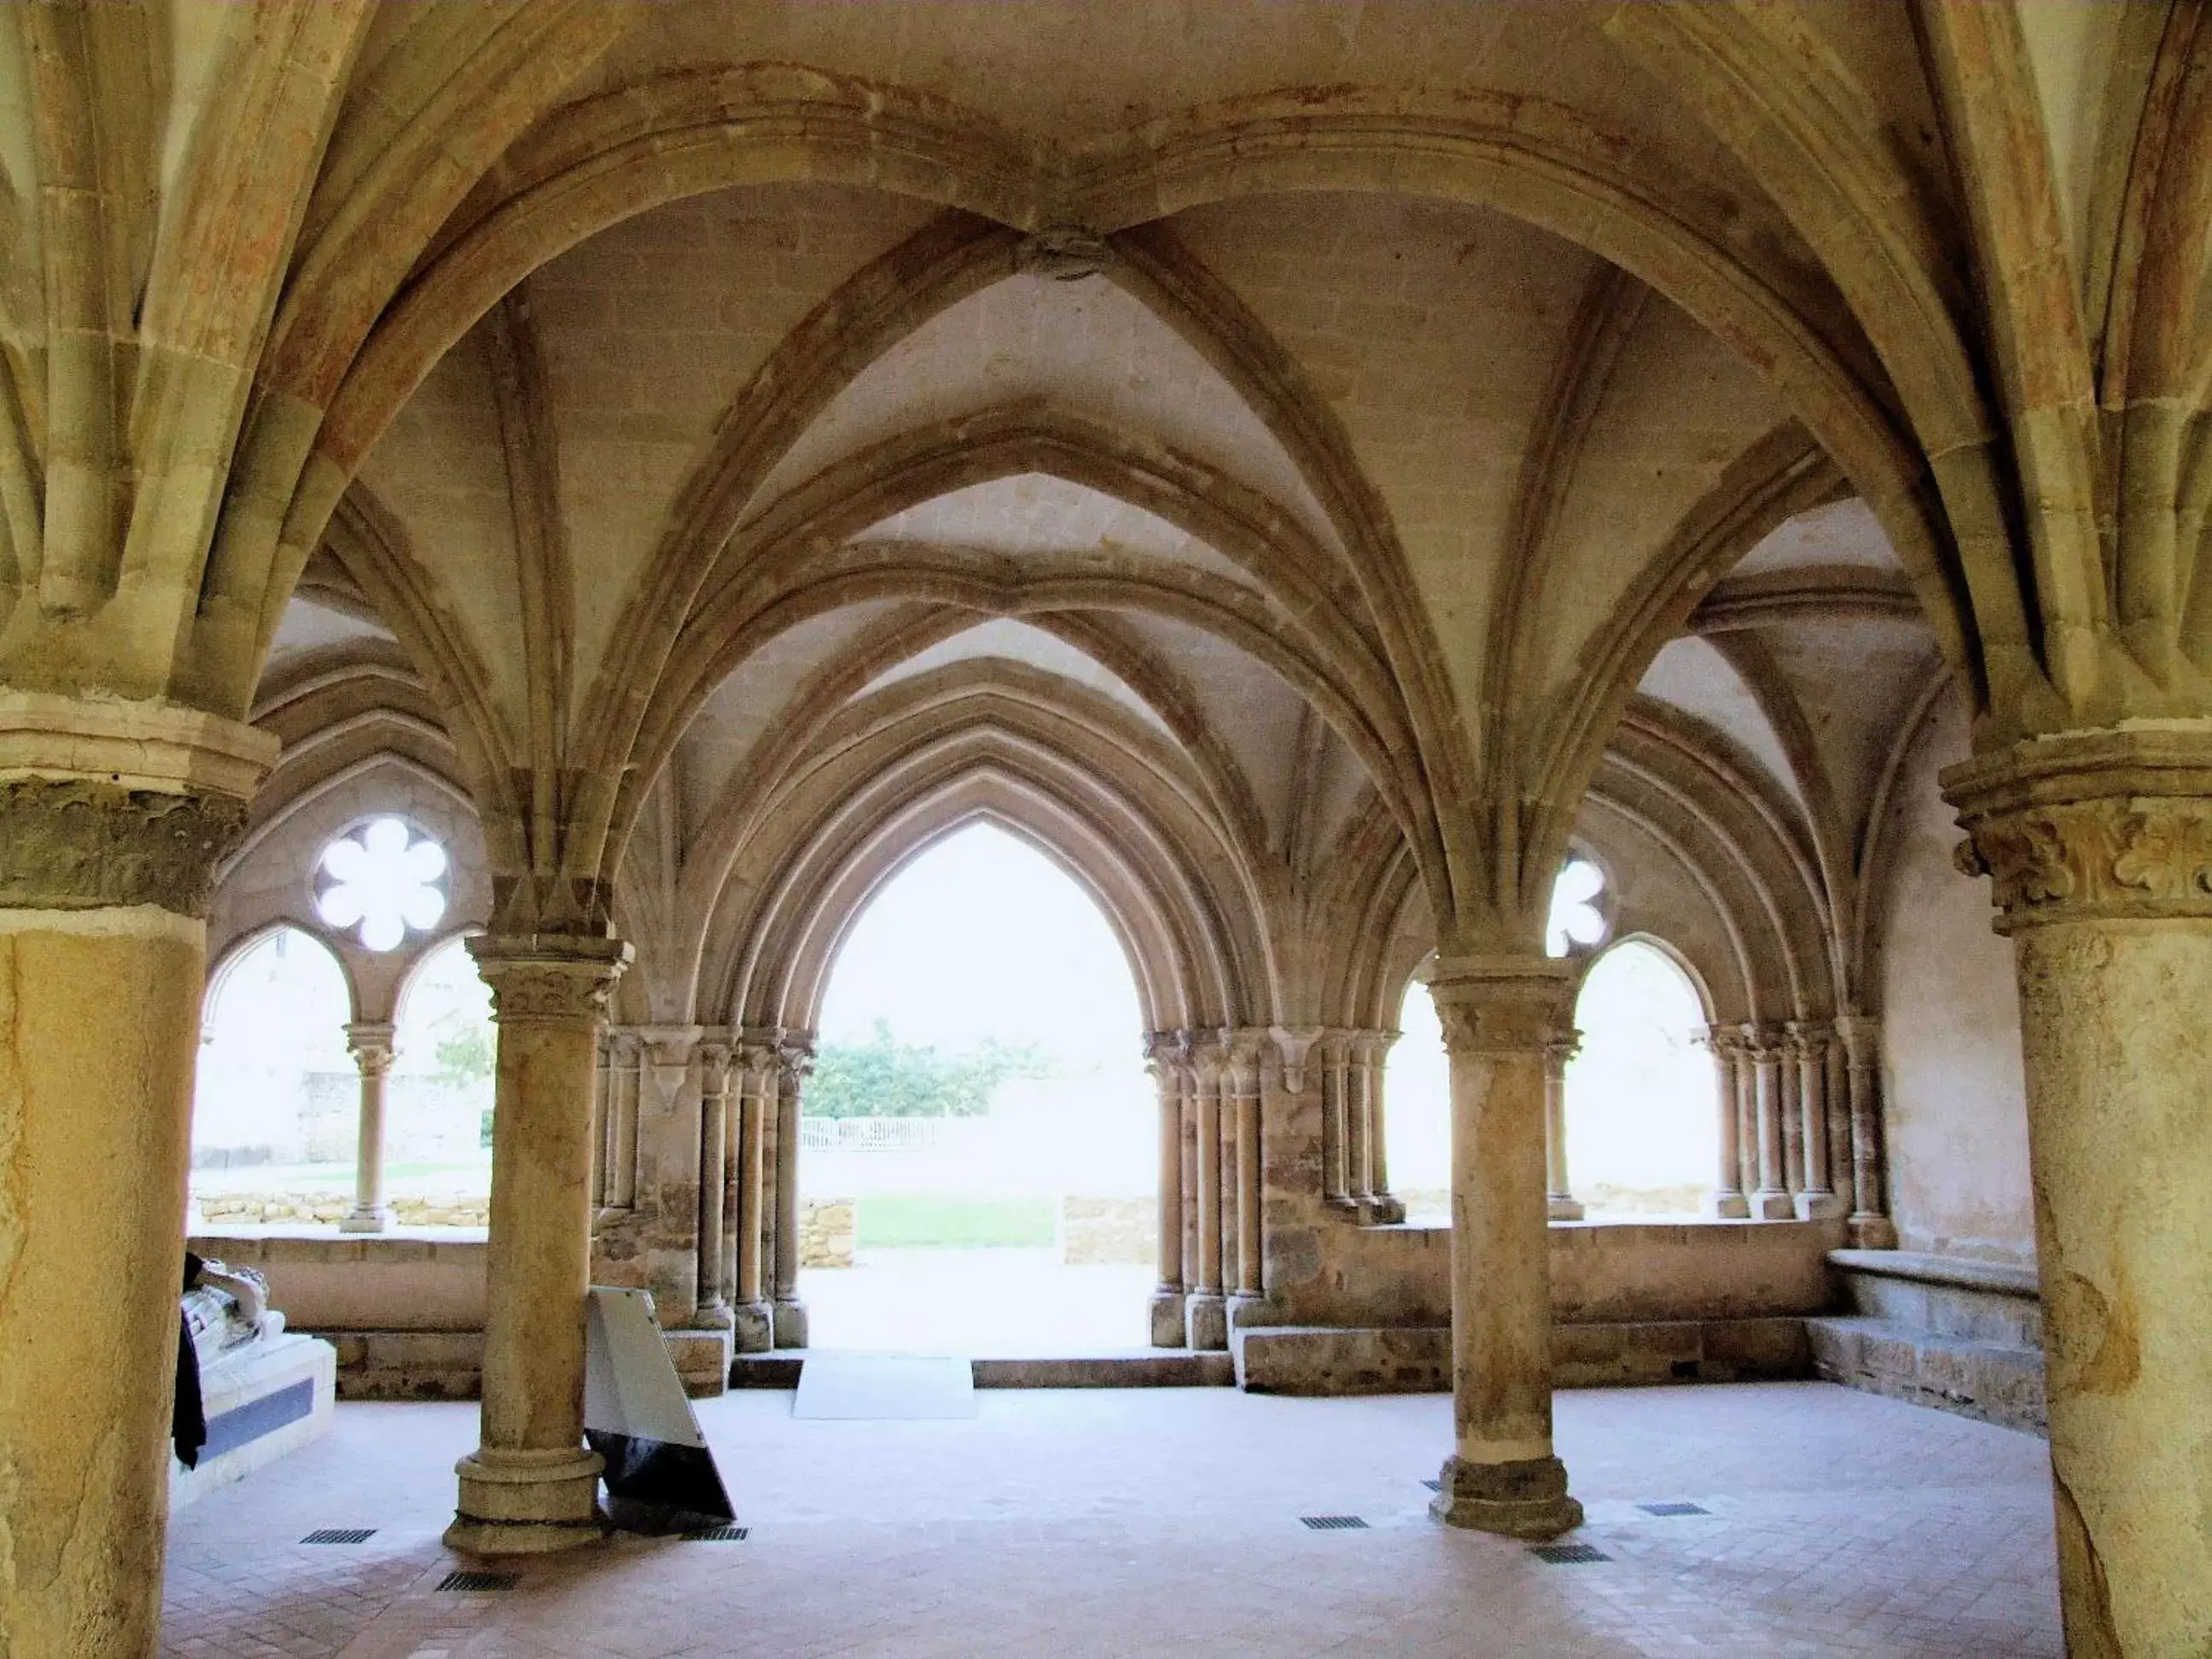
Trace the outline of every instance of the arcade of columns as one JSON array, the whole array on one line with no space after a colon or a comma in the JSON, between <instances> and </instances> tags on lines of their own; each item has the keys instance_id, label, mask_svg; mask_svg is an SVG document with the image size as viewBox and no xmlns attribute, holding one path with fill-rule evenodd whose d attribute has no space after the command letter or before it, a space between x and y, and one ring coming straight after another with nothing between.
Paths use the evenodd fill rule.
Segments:
<instances>
[{"instance_id":1,"label":"arcade of columns","mask_svg":"<svg viewBox=\"0 0 2212 1659\"><path fill-rule=\"evenodd\" d=\"M1310 1160L1314 1205L1383 1203L1372 1115L1325 1033L1220 986L1298 982L1217 900L1239 884L1285 911L1330 845L1308 811L1339 765L1405 849L1447 1034L1453 1125L1454 1444L1437 1504L1443 1519L1520 1535L1578 1514L1553 1455L1547 1294L1547 1123L1569 972L1541 954L1543 902L1608 753L1660 742L1635 688L1736 560L1794 514L1854 495L1877 522L1972 714L1972 754L1944 775L2015 956L2070 1651L2189 1656L2212 1650L2212 19L2193 1L1920 0L1889 9L1716 3L1261 12L1166 3L1025 27L1022 5L943 22L959 50L905 52L894 8L30 5L9 13L0 316L0 1626L15 1656L149 1655L161 1583L165 1429L208 913L290 740L255 723L257 688L303 571L342 563L440 718L413 714L484 826L495 902L473 950L500 1025L482 1444L460 1468L455 1541L489 1553L543 1551L601 1536L580 1377L596 1164L612 1199L627 1163L594 1142L597 1055L626 974L649 980L637 1085L673 1101L715 1073L684 1225L720 1238L695 1294L790 1340L797 1079L804 1053L740 1027L725 1070L678 1015L738 1006L646 914L727 902L742 953L788 872L716 842L717 808L829 822L811 791L862 800L892 722L935 697L944 790L963 764L1072 839L1113 846L1129 894L1192 890L1139 917L1184 981L1150 997L1188 1223L1180 1241L1185 1330L1275 1295L1265 1224ZM1818 1213L1842 1204L1877 1232L1881 1170L1863 1000L1754 1018L1738 1051L1720 1203ZM1022 398L952 378L916 343L873 427L835 404L932 319L1005 291L1049 323L1061 283L1127 308L1128 346L1169 367L1154 382L1083 363ZM635 421L592 427L591 258L648 270L690 246L678 210L718 192L767 191L699 230L776 242L717 302L670 318ZM1248 662L1322 714L1310 769L1262 799L1253 760L1294 720L1234 741L1205 701ZM1048 621L1028 659L876 684L975 619ZM1054 477L1128 507L1071 550L988 489ZM854 611L842 678L743 680L763 641ZM1823 803L1795 851L1835 939L1848 932L1853 836ZM680 788L702 719L750 742L740 703L811 711ZM1150 712L1041 686L1066 652L1103 664ZM652 836L707 851L661 889L624 886ZM629 495L580 503L562 483L622 472ZM1087 349L1084 331L1034 330L1047 354Z\"/></svg>"}]
</instances>

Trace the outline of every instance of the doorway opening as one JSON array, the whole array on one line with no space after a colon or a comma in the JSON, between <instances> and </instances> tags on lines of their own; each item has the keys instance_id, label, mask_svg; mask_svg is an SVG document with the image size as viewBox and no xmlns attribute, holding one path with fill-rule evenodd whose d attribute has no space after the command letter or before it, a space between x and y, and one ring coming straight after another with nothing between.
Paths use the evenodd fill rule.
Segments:
<instances>
[{"instance_id":1,"label":"doorway opening","mask_svg":"<svg viewBox=\"0 0 2212 1659\"><path fill-rule=\"evenodd\" d=\"M996 1357L1074 1356L1145 1347L1149 1297L1157 1282L1157 1094L1141 1060L1143 1022L1127 957L1097 903L1061 867L1024 842L988 823L974 823L930 846L878 890L842 942L823 995L815 1065L801 1097L799 1285L814 1347Z\"/></svg>"}]
</instances>

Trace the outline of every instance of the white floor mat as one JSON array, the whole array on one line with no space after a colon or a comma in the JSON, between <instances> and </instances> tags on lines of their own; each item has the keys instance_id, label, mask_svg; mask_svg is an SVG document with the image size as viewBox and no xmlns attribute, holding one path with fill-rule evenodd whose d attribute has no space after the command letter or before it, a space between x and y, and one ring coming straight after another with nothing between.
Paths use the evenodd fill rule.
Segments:
<instances>
[{"instance_id":1,"label":"white floor mat","mask_svg":"<svg viewBox=\"0 0 2212 1659\"><path fill-rule=\"evenodd\" d=\"M859 1419L946 1419L974 1418L977 1412L971 1364L968 1358L890 1355L811 1353L804 1361L792 1411L794 1418Z\"/></svg>"}]
</instances>

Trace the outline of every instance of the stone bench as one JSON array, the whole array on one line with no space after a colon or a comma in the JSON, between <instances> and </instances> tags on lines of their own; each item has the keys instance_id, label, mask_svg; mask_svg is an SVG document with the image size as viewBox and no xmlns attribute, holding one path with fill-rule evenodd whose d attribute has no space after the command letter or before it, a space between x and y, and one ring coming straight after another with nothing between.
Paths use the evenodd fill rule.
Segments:
<instances>
[{"instance_id":1,"label":"stone bench","mask_svg":"<svg viewBox=\"0 0 2212 1659\"><path fill-rule=\"evenodd\" d=\"M1805 1321L1814 1375L1838 1383L2038 1434L2047 1433L2039 1280L2033 1268L1911 1252L1838 1249L1827 1257L1838 1281L1838 1312Z\"/></svg>"}]
</instances>

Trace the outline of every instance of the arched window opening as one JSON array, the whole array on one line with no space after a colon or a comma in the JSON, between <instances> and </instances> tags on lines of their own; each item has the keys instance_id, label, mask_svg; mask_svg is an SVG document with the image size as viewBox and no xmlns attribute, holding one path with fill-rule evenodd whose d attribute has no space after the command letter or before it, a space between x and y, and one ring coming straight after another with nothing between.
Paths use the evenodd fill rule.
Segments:
<instances>
[{"instance_id":1,"label":"arched window opening","mask_svg":"<svg viewBox=\"0 0 2212 1659\"><path fill-rule=\"evenodd\" d=\"M1390 1051L1384 1070L1384 1127L1393 1194L1404 1204L1407 1221L1443 1226L1449 1224L1450 1126L1449 1070L1440 1023L1428 987L1418 979L1408 985L1399 1014L1400 1039Z\"/></svg>"},{"instance_id":2,"label":"arched window opening","mask_svg":"<svg viewBox=\"0 0 2212 1659\"><path fill-rule=\"evenodd\" d=\"M1574 1012L1581 1042L1565 1073L1566 1163L1575 1198L1590 1218L1696 1215L1708 1191L1717 1152L1717 1082L1713 1056L1700 1041L1709 1018L1695 983L1668 952L1643 939L1629 939L1611 946L1588 969Z\"/></svg>"},{"instance_id":3,"label":"arched window opening","mask_svg":"<svg viewBox=\"0 0 2212 1659\"><path fill-rule=\"evenodd\" d=\"M386 1096L386 1189L394 1218L402 1224L483 1226L488 1224L496 1034L489 993L459 938L431 950L412 970L400 1000L393 1035L394 1060Z\"/></svg>"},{"instance_id":4,"label":"arched window opening","mask_svg":"<svg viewBox=\"0 0 2212 1659\"><path fill-rule=\"evenodd\" d=\"M345 1046L350 1001L343 970L330 951L308 933L285 927L249 945L220 969L207 991L195 1088L190 1188L198 1218L207 1223L240 1224L334 1222L348 1210L353 1194L359 1093L356 1070Z\"/></svg>"},{"instance_id":5,"label":"arched window opening","mask_svg":"<svg viewBox=\"0 0 2212 1659\"><path fill-rule=\"evenodd\" d=\"M817 1060L801 1092L801 1285L812 1346L1007 1354L1087 1352L1146 1343L1148 1299L1157 1282L1158 1093L1143 1067L1144 1026L1127 961L1098 905L1064 870L1028 844L988 824L965 827L915 858L873 896L840 946L821 1009Z\"/></svg>"}]
</instances>

